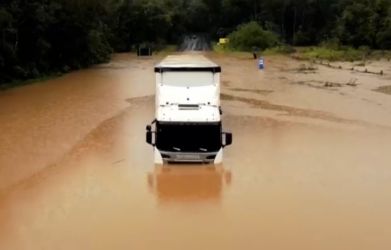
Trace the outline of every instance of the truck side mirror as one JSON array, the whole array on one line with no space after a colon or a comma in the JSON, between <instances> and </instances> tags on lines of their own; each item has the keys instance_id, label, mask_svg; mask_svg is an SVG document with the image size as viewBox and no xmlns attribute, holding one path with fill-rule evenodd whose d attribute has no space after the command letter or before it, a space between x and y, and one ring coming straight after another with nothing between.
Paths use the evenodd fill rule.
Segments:
<instances>
[{"instance_id":1,"label":"truck side mirror","mask_svg":"<svg viewBox=\"0 0 391 250\"><path fill-rule=\"evenodd\" d=\"M146 142L151 145L153 145L152 136L152 131L147 131L146 134Z\"/></svg>"},{"instance_id":2,"label":"truck side mirror","mask_svg":"<svg viewBox=\"0 0 391 250\"><path fill-rule=\"evenodd\" d=\"M147 125L146 128L146 129L148 132L152 131L152 129L151 125Z\"/></svg>"},{"instance_id":3,"label":"truck side mirror","mask_svg":"<svg viewBox=\"0 0 391 250\"><path fill-rule=\"evenodd\" d=\"M223 133L223 147L224 147L228 146L232 144L232 133Z\"/></svg>"}]
</instances>

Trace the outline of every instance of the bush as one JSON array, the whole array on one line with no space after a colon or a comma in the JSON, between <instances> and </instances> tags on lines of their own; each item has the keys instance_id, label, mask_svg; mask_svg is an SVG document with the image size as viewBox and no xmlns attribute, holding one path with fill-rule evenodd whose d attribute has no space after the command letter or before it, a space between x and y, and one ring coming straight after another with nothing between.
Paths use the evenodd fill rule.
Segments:
<instances>
[{"instance_id":1,"label":"bush","mask_svg":"<svg viewBox=\"0 0 391 250\"><path fill-rule=\"evenodd\" d=\"M272 32L264 30L257 22L251 22L238 26L237 30L232 33L228 36L230 43L230 47L237 50L247 51L251 51L255 47L256 47L262 50L278 45L279 41L277 35Z\"/></svg>"},{"instance_id":2,"label":"bush","mask_svg":"<svg viewBox=\"0 0 391 250\"><path fill-rule=\"evenodd\" d=\"M307 33L302 31L303 30L299 30L295 35L294 33L293 40L293 44L299 46L306 46L311 44L312 43L312 39L310 35L310 34Z\"/></svg>"},{"instance_id":3,"label":"bush","mask_svg":"<svg viewBox=\"0 0 391 250\"><path fill-rule=\"evenodd\" d=\"M391 49L391 16L388 21L386 23L387 25L378 33L376 38L378 46L382 49Z\"/></svg>"},{"instance_id":4,"label":"bush","mask_svg":"<svg viewBox=\"0 0 391 250\"><path fill-rule=\"evenodd\" d=\"M320 43L320 46L325 48L335 50L339 50L341 48L341 44L339 39L337 38L332 38L327 40L326 40Z\"/></svg>"},{"instance_id":5,"label":"bush","mask_svg":"<svg viewBox=\"0 0 391 250\"><path fill-rule=\"evenodd\" d=\"M282 45L267 49L266 49L263 54L266 55L283 54L291 54L296 52L296 50L293 46L287 45Z\"/></svg>"},{"instance_id":6,"label":"bush","mask_svg":"<svg viewBox=\"0 0 391 250\"><path fill-rule=\"evenodd\" d=\"M86 52L85 50L85 61L88 63L87 66L90 65L104 62L109 60L112 52L112 49L108 42L102 33L102 32L95 30L91 30L88 34L87 38L87 42L88 48Z\"/></svg>"},{"instance_id":7,"label":"bush","mask_svg":"<svg viewBox=\"0 0 391 250\"><path fill-rule=\"evenodd\" d=\"M305 59L319 59L331 61L353 61L360 60L364 57L364 52L350 47L342 47L339 49L333 49L325 47L313 47L303 50L302 52L302 57Z\"/></svg>"}]
</instances>

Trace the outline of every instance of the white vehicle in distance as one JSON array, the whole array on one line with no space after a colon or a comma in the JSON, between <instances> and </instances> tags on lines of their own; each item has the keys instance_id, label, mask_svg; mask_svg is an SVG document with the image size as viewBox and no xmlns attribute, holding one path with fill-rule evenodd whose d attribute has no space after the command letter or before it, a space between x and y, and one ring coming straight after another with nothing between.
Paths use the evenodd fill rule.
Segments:
<instances>
[{"instance_id":1,"label":"white vehicle in distance","mask_svg":"<svg viewBox=\"0 0 391 250\"><path fill-rule=\"evenodd\" d=\"M152 124L147 126L146 141L154 147L154 152L155 164L174 163L180 162L209 163L220 164L223 159L223 148L232 144L232 133L223 133L222 128L220 100L220 79L221 67L200 55L178 55L167 57L155 67L156 79L156 110L155 119Z\"/></svg>"}]
</instances>

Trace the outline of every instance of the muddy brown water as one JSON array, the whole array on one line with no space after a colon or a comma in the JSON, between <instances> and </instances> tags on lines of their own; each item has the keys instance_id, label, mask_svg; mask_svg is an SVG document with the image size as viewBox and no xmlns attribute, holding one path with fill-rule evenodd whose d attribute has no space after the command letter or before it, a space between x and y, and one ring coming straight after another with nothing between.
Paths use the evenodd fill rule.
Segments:
<instances>
[{"instance_id":1,"label":"muddy brown water","mask_svg":"<svg viewBox=\"0 0 391 250\"><path fill-rule=\"evenodd\" d=\"M217 166L194 165L154 166L152 160L152 150L145 142L145 125L153 119L154 105L154 78L152 67L160 58L138 59L130 55L115 55L111 63L72 73L56 79L0 93L0 249L263 249L391 249L391 153L391 103L389 95L371 91L388 83L387 77L362 75L320 67L316 73L310 75L294 73L291 69L301 64L290 59L278 57L266 58L266 71L257 71L255 61L213 54L208 55L223 66L223 92L224 128L234 133L234 144L225 151L224 164ZM358 87L320 88L294 84L298 81L330 79L339 82L349 81L353 77L358 78Z\"/></svg>"}]
</instances>

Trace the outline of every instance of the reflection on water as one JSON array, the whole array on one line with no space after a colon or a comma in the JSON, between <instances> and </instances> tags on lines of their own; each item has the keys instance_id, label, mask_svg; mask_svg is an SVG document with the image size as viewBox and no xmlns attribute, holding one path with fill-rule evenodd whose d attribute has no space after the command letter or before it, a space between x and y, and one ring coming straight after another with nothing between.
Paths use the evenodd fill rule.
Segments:
<instances>
[{"instance_id":1,"label":"reflection on water","mask_svg":"<svg viewBox=\"0 0 391 250\"><path fill-rule=\"evenodd\" d=\"M232 176L231 172L227 170L221 165L216 166L212 165L197 165L175 165L155 166L153 173L148 173L148 185L153 194L155 195L160 205L178 203L188 204L199 203L216 203L220 202L225 188L231 184Z\"/></svg>"}]
</instances>

